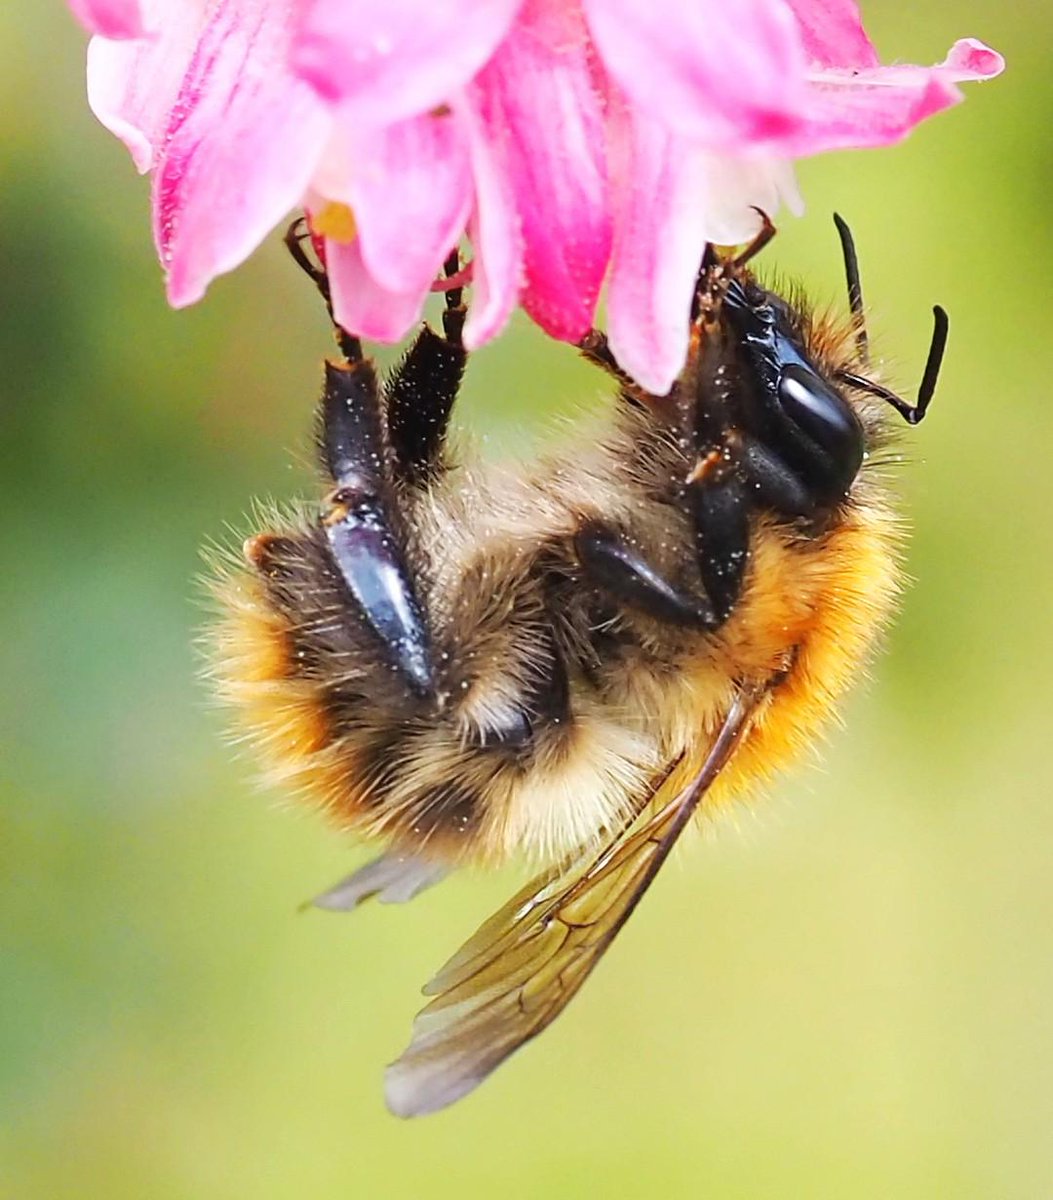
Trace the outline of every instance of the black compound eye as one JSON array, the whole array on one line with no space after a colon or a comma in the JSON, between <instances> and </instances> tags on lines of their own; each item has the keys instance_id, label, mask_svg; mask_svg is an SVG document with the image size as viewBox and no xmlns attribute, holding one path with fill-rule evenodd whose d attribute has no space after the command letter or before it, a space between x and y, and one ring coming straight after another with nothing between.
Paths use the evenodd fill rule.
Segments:
<instances>
[{"instance_id":1,"label":"black compound eye","mask_svg":"<svg viewBox=\"0 0 1053 1200\"><path fill-rule=\"evenodd\" d=\"M790 363L783 366L778 379L777 398L784 413L795 425L832 458L847 481L852 481L861 464L864 454L864 431L852 408L838 393L817 374L804 365Z\"/></svg>"}]
</instances>

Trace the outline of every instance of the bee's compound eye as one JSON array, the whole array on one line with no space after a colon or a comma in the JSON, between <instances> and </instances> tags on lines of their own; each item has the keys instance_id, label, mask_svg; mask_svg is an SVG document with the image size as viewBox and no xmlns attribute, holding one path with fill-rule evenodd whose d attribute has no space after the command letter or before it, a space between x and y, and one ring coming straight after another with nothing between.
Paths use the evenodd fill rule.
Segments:
<instances>
[{"instance_id":1,"label":"bee's compound eye","mask_svg":"<svg viewBox=\"0 0 1053 1200\"><path fill-rule=\"evenodd\" d=\"M864 432L857 417L847 402L815 372L800 364L788 363L780 373L777 389L778 401L785 415L815 443L833 457L849 478L853 477L862 462L864 451Z\"/></svg>"}]
</instances>

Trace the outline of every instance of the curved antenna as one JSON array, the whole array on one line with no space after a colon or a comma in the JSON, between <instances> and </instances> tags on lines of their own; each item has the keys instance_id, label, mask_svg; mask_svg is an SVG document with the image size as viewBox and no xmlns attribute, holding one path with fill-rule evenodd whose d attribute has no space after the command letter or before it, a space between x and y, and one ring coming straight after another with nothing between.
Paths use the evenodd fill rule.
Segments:
<instances>
[{"instance_id":1,"label":"curved antenna","mask_svg":"<svg viewBox=\"0 0 1053 1200\"><path fill-rule=\"evenodd\" d=\"M945 310L937 304L933 309L934 327L922 380L918 392L917 402L913 407L895 393L879 384L850 372L839 372L837 378L841 381L889 403L910 425L917 425L924 419L934 394L947 343L949 328L949 319Z\"/></svg>"},{"instance_id":2,"label":"curved antenna","mask_svg":"<svg viewBox=\"0 0 1053 1200\"><path fill-rule=\"evenodd\" d=\"M850 307L854 322L856 346L861 360L865 365L869 362L869 342L863 302L859 264L853 236L847 223L838 213L834 213L833 218L841 243Z\"/></svg>"}]
</instances>

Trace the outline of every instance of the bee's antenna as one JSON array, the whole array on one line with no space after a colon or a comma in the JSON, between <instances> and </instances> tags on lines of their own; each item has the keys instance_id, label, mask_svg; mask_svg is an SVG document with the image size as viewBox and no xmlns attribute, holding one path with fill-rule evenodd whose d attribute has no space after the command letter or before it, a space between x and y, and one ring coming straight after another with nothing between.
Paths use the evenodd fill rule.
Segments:
<instances>
[{"instance_id":1,"label":"bee's antenna","mask_svg":"<svg viewBox=\"0 0 1053 1200\"><path fill-rule=\"evenodd\" d=\"M850 307L854 321L856 343L860 358L865 365L869 360L869 343L863 303L859 265L853 236L847 222L838 214L834 212L833 217L840 239L843 255Z\"/></svg>"},{"instance_id":2,"label":"bee's antenna","mask_svg":"<svg viewBox=\"0 0 1053 1200\"><path fill-rule=\"evenodd\" d=\"M838 372L839 380L887 402L911 425L918 425L924 418L934 394L947 343L949 327L949 319L945 310L937 304L933 309L934 327L929 350L916 404L912 406L895 393L879 384L850 372Z\"/></svg>"},{"instance_id":3,"label":"bee's antenna","mask_svg":"<svg viewBox=\"0 0 1053 1200\"><path fill-rule=\"evenodd\" d=\"M933 307L934 328L923 376L919 389L914 419L912 423L916 424L923 418L935 391L936 386L945 352L949 330L949 319L945 310L939 304Z\"/></svg>"}]
</instances>

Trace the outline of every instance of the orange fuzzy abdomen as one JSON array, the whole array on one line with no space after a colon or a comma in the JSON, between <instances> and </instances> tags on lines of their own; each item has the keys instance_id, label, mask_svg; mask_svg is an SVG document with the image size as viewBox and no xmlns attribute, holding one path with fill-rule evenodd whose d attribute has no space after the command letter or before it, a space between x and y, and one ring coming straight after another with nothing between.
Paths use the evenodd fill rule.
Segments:
<instances>
[{"instance_id":1,"label":"orange fuzzy abdomen","mask_svg":"<svg viewBox=\"0 0 1053 1200\"><path fill-rule=\"evenodd\" d=\"M770 778L811 746L830 723L841 695L862 675L877 640L893 610L900 590L898 563L899 526L896 519L882 503L864 502L848 510L842 523L814 546L791 549L775 529L756 539L750 586L720 643L724 646L720 671L760 681L782 661L789 661L785 677L775 685L746 737L711 792L710 804L722 804Z\"/></svg>"}]
</instances>

